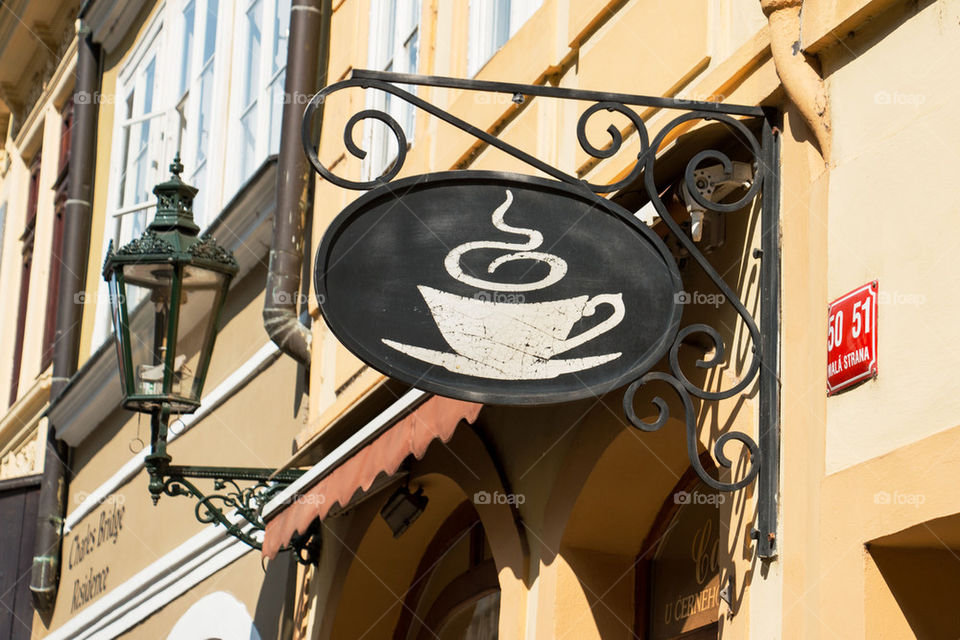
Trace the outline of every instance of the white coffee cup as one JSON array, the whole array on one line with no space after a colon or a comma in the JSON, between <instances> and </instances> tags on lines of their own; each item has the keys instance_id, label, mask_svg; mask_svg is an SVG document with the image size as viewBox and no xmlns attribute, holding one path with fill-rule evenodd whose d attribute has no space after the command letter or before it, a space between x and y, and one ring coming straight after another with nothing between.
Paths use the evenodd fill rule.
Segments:
<instances>
[{"instance_id":1,"label":"white coffee cup","mask_svg":"<svg viewBox=\"0 0 960 640\"><path fill-rule=\"evenodd\" d=\"M426 302L441 333L452 349L466 358L494 366L508 374L520 374L537 362L542 362L588 342L618 325L626 313L621 293L592 296L584 295L562 300L528 303L501 302L465 297L421 285L418 289ZM604 304L612 306L614 314L595 326L575 336L568 336L576 321L593 315L598 307Z\"/></svg>"}]
</instances>

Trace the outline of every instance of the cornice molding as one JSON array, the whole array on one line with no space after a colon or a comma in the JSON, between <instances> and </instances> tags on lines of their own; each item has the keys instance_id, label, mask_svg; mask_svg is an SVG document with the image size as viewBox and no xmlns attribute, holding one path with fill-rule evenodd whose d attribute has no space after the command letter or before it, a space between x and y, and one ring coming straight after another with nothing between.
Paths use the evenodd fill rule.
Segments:
<instances>
[{"instance_id":1,"label":"cornice molding","mask_svg":"<svg viewBox=\"0 0 960 640\"><path fill-rule=\"evenodd\" d=\"M127 33L130 27L145 4L145 0L97 0L90 3L87 7L81 18L90 30L93 41L101 44L105 52L110 52L118 46Z\"/></svg>"}]
</instances>

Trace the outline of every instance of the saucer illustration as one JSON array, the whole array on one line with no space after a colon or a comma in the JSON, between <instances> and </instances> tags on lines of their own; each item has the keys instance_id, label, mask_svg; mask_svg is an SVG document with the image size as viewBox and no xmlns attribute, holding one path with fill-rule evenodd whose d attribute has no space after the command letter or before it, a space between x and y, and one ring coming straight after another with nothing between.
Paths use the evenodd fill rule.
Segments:
<instances>
[{"instance_id":1,"label":"saucer illustration","mask_svg":"<svg viewBox=\"0 0 960 640\"><path fill-rule=\"evenodd\" d=\"M492 379L536 380L554 378L562 374L577 372L595 367L620 357L621 353L612 353L600 356L556 360L532 359L524 364L520 376L506 369L499 369L494 364L478 361L456 353L447 353L430 349L403 344L383 338L383 343L401 352L425 362L443 367L449 371L460 374Z\"/></svg>"}]
</instances>

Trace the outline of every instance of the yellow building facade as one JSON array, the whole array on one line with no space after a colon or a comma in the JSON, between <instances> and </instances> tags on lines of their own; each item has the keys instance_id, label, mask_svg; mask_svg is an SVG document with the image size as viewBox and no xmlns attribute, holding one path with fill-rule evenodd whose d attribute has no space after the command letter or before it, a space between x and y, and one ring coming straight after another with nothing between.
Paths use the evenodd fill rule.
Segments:
<instances>
[{"instance_id":1,"label":"yellow building facade","mask_svg":"<svg viewBox=\"0 0 960 640\"><path fill-rule=\"evenodd\" d=\"M4 302L0 397L10 400L0 421L0 507L20 515L18 564L0 636L48 638L650 638L957 638L960 626L953 604L960 585L960 426L950 368L958 187L952 173L960 132L955 121L960 2L880 0L221 0L22 5L0 16L0 121L6 133L0 176L3 246L0 297ZM364 70L651 97L635 109L650 142L688 105L741 105L755 116L735 115L745 131L777 149L772 167L750 150L749 136L702 117L676 128L654 149L656 194L634 168L647 157L636 121L589 101L508 90L475 90L442 80L399 86L432 106L580 181L618 186L600 194L643 221L665 242L683 280L681 327L711 325L726 349L703 335L676 341L677 367L665 355L654 371L683 372L704 392L746 387L720 400L690 398L660 380L627 400L637 420L625 416L624 388L569 402L514 407L450 400L380 372L347 350L323 319L314 265L332 222L363 194L310 172L300 134L302 107L322 87L362 76ZM205 521L195 499L166 495L151 505L146 467L151 418L124 410L102 263L108 247L136 239L154 213L153 189L179 151L185 181L198 187L194 219L238 258L199 410L171 419L169 452L177 463L303 471L303 476L276 499L256 506L266 530L262 553ZM384 91L355 85L317 102L309 129L320 165L344 180L372 183L391 169L400 149L382 120L353 118L365 109L388 113L403 133L406 154L395 180L450 170L498 171L552 178L522 159ZM72 372L48 361L47 304L66 118L79 104L95 105L85 272L76 293L79 334ZM877 375L828 396L828 303L876 281ZM737 209L716 215L694 204L684 172L711 166L721 175L717 204L741 198L761 176L778 176L777 189L754 194ZM760 344L688 247L694 246L764 332L774 286L772 356L752 369ZM63 479L63 512L39 513L52 544L35 552L26 503L51 477ZM762 376L774 381L776 445L754 456L726 433L769 444ZM67 472L53 477L41 460L45 439L63 448ZM762 532L768 505L755 471L772 468L774 530ZM87 92L77 65L92 51L97 87ZM720 483L744 482L745 488L718 492L696 468ZM661 216L671 215L692 244L679 242ZM56 581L36 570L38 556L56 568ZM37 611L28 622L22 613L32 588ZM780 251L770 281L770 246ZM25 286L24 255L34 264Z\"/></svg>"},{"instance_id":2,"label":"yellow building facade","mask_svg":"<svg viewBox=\"0 0 960 640\"><path fill-rule=\"evenodd\" d=\"M412 490L421 485L430 502L419 519L395 541L378 513L390 491L326 521L324 557L300 598L309 607L301 621L307 637L431 637L487 637L489 594L456 609L441 596L462 575L494 558L497 581L476 590L499 591L499 634L509 638L709 637L953 637L958 632L943 593L922 585L957 581L956 500L952 495L952 441L957 433L949 377L938 374L951 357L941 338L952 295L949 238L934 239L916 218L904 229L899 212L942 219L957 201L945 168L952 164L951 87L932 70L957 52L955 3L838 2L770 3L740 2L544 2L531 6L528 18L478 64L479 19L465 3L420 3L417 63L404 72L775 107L782 113L780 220L781 269L779 522L776 558L762 561L750 536L756 517L756 490L719 495L718 584L725 598L675 585L654 567L674 543L662 533L677 517L676 497L692 486L679 422L650 435L633 429L623 417L619 392L594 402L539 409L483 408L476 422L399 470ZM585 108L537 97L516 105L509 96L421 86L415 95L573 175L601 185L627 173L636 156L594 160L576 142L577 119ZM314 325L311 418L294 463L319 459L359 425L349 414L395 402L400 391L382 392L383 378L351 357L319 321ZM879 282L879 375L846 393L827 397L824 340L827 302L875 279ZM528 166L415 108L407 157L399 177L452 169L483 169L538 174ZM348 79L353 69L384 69L374 39L378 7L347 0L334 8L328 81ZM726 246L709 258L750 309L757 309L757 214L726 217ZM348 118L377 100L356 89L325 100L319 158L333 173L354 180L366 178L365 161L351 157L340 137ZM703 452L727 429L756 434L756 395L741 402L702 403L696 410ZM483 529L484 551L471 561L467 536L449 544L447 555L433 555L465 503L474 505ZM356 194L320 178L315 211L331 220ZM639 144L624 121L612 117L587 133L594 145L608 142L609 121L624 134L625 148ZM653 108L643 114L652 136L668 117ZM742 359L723 366L727 385L743 376ZM499 508L476 499L498 493L516 498ZM314 222L314 247L321 242L324 225ZM680 628L656 622L671 617L687 621ZM709 318L710 309L692 309L691 319ZM423 574L427 557L441 576ZM433 606L450 608L439 625ZM714 627L697 614L706 608ZM674 597L667 605L658 588Z\"/></svg>"},{"instance_id":3,"label":"yellow building facade","mask_svg":"<svg viewBox=\"0 0 960 640\"><path fill-rule=\"evenodd\" d=\"M272 467L285 458L308 410L303 368L281 354L263 331L261 315L274 207L279 110L285 65L289 2L260 2L251 7L213 0L206 2L23 3L7 8L4 24L12 34L4 67L9 70L3 199L6 204L3 293L8 313L4 313L5 392L13 399L3 418L4 489L20 500L26 481L33 502L16 514L25 534L14 541L5 527L3 545L19 545L17 573L7 573L9 557L4 556L4 637L195 637L199 625L248 637L279 637L290 570L281 562L265 574L255 550L195 517L196 501L167 497L154 508L149 498L144 461L150 445L150 419L123 409L108 295L101 270L109 242L122 246L139 235L156 207L153 185L166 180L177 151L185 164L184 178L201 189L194 204L194 221L236 255L240 267L221 317L218 348L207 375L202 412L174 417L170 450L177 462ZM79 279L84 283L73 296L78 330L74 370L61 383L55 402L48 402L57 367L41 361L56 187L64 105L91 109L89 183L88 225ZM25 246L31 162L38 161L34 255L22 350L14 351L21 255ZM65 488L62 512L38 510L36 502L46 480L43 453L47 424L64 448L66 472L51 484ZM65 40L50 74L42 75L48 58L38 50L60 43L49 35L38 43L39 24L63 30ZM48 543L34 548L34 530L55 531ZM13 80L23 83L22 95L38 101L14 103ZM21 364L18 391L11 391L11 363ZM89 53L90 67L78 72L78 47ZM9 590L16 584L16 610L6 617ZM241 55L258 38L260 58ZM55 578L37 573L40 562L54 567ZM249 85L247 102L230 86ZM82 156L74 130L73 159ZM83 86L83 72L95 82ZM231 443L221 437L232 430Z\"/></svg>"}]
</instances>

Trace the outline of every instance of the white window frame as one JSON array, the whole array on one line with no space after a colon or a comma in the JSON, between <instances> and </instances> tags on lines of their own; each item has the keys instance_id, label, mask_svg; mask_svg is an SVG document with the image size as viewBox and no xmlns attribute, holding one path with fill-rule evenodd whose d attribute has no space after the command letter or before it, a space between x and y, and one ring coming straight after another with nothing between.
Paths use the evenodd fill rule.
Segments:
<instances>
[{"instance_id":1,"label":"white window frame","mask_svg":"<svg viewBox=\"0 0 960 640\"><path fill-rule=\"evenodd\" d=\"M375 70L402 73L416 73L420 62L422 6L420 0L371 0L370 7L368 60L367 67ZM385 123L368 119L364 128L364 147L367 152L361 168L365 180L372 180L382 175L397 157L396 139ZM415 107L397 97L381 91L369 91L367 99L367 108L388 113L403 129L408 146L414 141L416 112ZM416 87L400 85L405 91L416 93Z\"/></svg>"},{"instance_id":2,"label":"white window frame","mask_svg":"<svg viewBox=\"0 0 960 640\"><path fill-rule=\"evenodd\" d=\"M235 39L231 99L231 125L237 134L230 137L229 155L233 164L228 174L231 178L231 192L242 185L268 156L278 151L284 94L287 43L289 39L290 0L235 0ZM256 59L257 69L256 78L250 78L248 62L249 57L250 23L247 14L259 4L260 51ZM244 118L255 110L253 121L254 138L252 151L248 151L245 139ZM278 13L282 19L277 23Z\"/></svg>"},{"instance_id":3,"label":"white window frame","mask_svg":"<svg viewBox=\"0 0 960 640\"><path fill-rule=\"evenodd\" d=\"M175 107L177 111L179 138L178 144L185 169L183 180L201 190L194 204L195 221L202 228L206 227L218 209L221 193L216 184L220 176L216 162L220 157L216 150L221 134L220 118L214 116L222 111L224 85L220 80L224 73L222 40L227 36L225 21L221 19L225 11L229 13L232 5L231 0L181 0L177 7L177 34L175 51L179 54L177 70ZM189 7L193 10L191 49L185 69L184 51L187 27L184 16ZM201 146L200 132L201 114L207 126L208 135L205 146ZM207 57L206 44L212 34L214 46L212 52ZM204 74L209 77L208 94L203 93ZM203 101L207 101L208 113L202 113ZM216 17L212 18L210 8L216 5ZM213 33L207 33L212 19ZM182 77L185 70L189 74L187 78Z\"/></svg>"},{"instance_id":4,"label":"white window frame","mask_svg":"<svg viewBox=\"0 0 960 640\"><path fill-rule=\"evenodd\" d=\"M164 130L179 131L165 127L171 114L161 106L169 103L169 83L156 81L156 76L161 70L157 62L164 51L164 39L167 35L164 5L159 10L127 62L123 65L117 77L114 122L111 150L111 167L108 190L108 204L104 226L102 254L106 252L108 243L112 241L115 247L126 241L137 227L136 220L143 223L156 202L148 196L145 200L131 203L127 201L128 177L126 173L129 162L126 154L129 143L128 135L141 130L137 127L141 122L150 121L151 125L147 142L145 175L143 181L145 188L150 189L157 180L159 166L158 150L168 138ZM100 280L98 290L93 331L93 344L99 346L112 333L110 301L106 282ZM152 59L154 63L154 83L151 112L140 116L127 117L128 96L133 92L135 113L143 94L142 75Z\"/></svg>"},{"instance_id":5,"label":"white window frame","mask_svg":"<svg viewBox=\"0 0 960 640\"><path fill-rule=\"evenodd\" d=\"M544 0L469 0L469 24L467 66L467 76L474 77L499 50L504 46L542 5Z\"/></svg>"}]
</instances>

